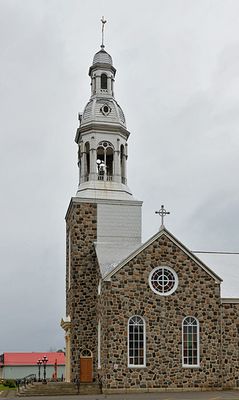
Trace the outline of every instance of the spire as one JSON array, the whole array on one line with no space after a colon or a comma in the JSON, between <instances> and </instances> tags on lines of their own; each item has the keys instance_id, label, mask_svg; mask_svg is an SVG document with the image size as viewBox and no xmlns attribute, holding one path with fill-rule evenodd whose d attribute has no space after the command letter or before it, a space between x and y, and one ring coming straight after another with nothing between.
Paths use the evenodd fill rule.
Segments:
<instances>
[{"instance_id":1,"label":"spire","mask_svg":"<svg viewBox=\"0 0 239 400\"><path fill-rule=\"evenodd\" d=\"M104 45L104 26L107 21L103 18L105 17L103 15L101 19L102 25L102 38L101 49L103 50L105 46Z\"/></svg>"},{"instance_id":2,"label":"spire","mask_svg":"<svg viewBox=\"0 0 239 400\"><path fill-rule=\"evenodd\" d=\"M101 49L94 55L93 62L89 69L89 74L91 81L91 95L79 120L80 124L76 134L75 140L79 147L78 154L79 158L78 162L79 170L79 184L77 196L84 197L93 197L121 199L128 199L132 198L131 192L127 185L127 170L128 148L127 140L130 134L127 130L124 113L114 97L114 85L116 70L113 65L112 57L104 50L104 32L106 20L103 16L101 20L102 26L102 32Z\"/></svg>"}]
</instances>

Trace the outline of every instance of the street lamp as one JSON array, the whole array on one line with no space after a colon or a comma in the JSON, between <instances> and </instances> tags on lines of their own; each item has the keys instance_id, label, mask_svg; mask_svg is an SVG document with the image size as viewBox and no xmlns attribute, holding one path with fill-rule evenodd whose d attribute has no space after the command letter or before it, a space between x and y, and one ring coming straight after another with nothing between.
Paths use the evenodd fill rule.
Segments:
<instances>
[{"instance_id":1,"label":"street lamp","mask_svg":"<svg viewBox=\"0 0 239 400\"><path fill-rule=\"evenodd\" d=\"M46 378L46 365L48 361L47 357L45 354L42 359L43 368L44 368L43 372L44 376L43 374L43 379L42 383L46 384L47 383Z\"/></svg>"},{"instance_id":2,"label":"street lamp","mask_svg":"<svg viewBox=\"0 0 239 400\"><path fill-rule=\"evenodd\" d=\"M41 381L40 370L42 364L42 360L38 359L37 363L38 367L38 382L40 382Z\"/></svg>"}]
</instances>

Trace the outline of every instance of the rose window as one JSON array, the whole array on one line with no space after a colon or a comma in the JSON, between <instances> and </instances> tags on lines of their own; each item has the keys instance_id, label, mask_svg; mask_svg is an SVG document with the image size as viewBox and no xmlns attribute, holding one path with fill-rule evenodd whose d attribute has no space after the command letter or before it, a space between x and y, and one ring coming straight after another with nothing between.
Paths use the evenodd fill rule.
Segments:
<instances>
[{"instance_id":1,"label":"rose window","mask_svg":"<svg viewBox=\"0 0 239 400\"><path fill-rule=\"evenodd\" d=\"M149 278L149 284L152 290L156 293L165 296L172 294L177 288L178 284L178 279L177 275L175 271L169 267L157 267L151 271Z\"/></svg>"}]
</instances>

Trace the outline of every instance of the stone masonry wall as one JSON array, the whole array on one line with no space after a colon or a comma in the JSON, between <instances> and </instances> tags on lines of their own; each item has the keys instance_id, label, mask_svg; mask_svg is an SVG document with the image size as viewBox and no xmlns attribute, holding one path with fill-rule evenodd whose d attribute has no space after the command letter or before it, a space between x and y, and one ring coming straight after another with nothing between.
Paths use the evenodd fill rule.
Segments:
<instances>
[{"instance_id":1,"label":"stone masonry wall","mask_svg":"<svg viewBox=\"0 0 239 400\"><path fill-rule=\"evenodd\" d=\"M79 379L79 360L81 349L90 349L93 353L93 360L94 380L96 377L96 367L97 317L96 313L97 301L97 290L99 278L99 271L93 242L96 241L97 227L97 205L89 203L75 203L73 199L66 217L67 231L67 248L66 259L67 263L66 276L66 314L71 316L71 366L72 370L71 375L71 380ZM70 229L71 243L69 248L68 235ZM68 281L70 275L70 286Z\"/></svg>"},{"instance_id":2,"label":"stone masonry wall","mask_svg":"<svg viewBox=\"0 0 239 400\"><path fill-rule=\"evenodd\" d=\"M110 282L106 282L102 285L101 306L104 317L101 322L102 326L101 367L100 373L102 377L104 391L145 389L162 388L196 388L216 388L221 386L221 365L220 286L215 279L193 261L178 247L164 235L139 254L112 277ZM127 331L128 319L134 315L138 315L144 317L146 324L146 368L127 368ZM195 316L200 322L200 368L182 368L182 319L187 316ZM172 267L178 275L179 283L177 290L171 295L164 297L154 293L149 286L148 279L151 270L159 265Z\"/></svg>"},{"instance_id":3,"label":"stone masonry wall","mask_svg":"<svg viewBox=\"0 0 239 400\"><path fill-rule=\"evenodd\" d=\"M223 384L224 388L232 388L239 387L239 303L235 303L222 303L222 331L223 349L222 347L223 355Z\"/></svg>"}]
</instances>

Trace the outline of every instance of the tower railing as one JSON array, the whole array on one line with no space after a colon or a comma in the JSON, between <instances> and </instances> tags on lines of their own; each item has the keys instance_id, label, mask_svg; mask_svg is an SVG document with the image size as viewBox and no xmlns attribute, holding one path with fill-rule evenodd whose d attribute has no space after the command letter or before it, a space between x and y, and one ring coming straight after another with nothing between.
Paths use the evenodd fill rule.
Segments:
<instances>
[{"instance_id":1,"label":"tower railing","mask_svg":"<svg viewBox=\"0 0 239 400\"><path fill-rule=\"evenodd\" d=\"M113 181L113 176L111 175L105 175L107 174L101 175L99 173L98 178L98 180L101 181Z\"/></svg>"},{"instance_id":2,"label":"tower railing","mask_svg":"<svg viewBox=\"0 0 239 400\"><path fill-rule=\"evenodd\" d=\"M99 174L98 174L97 176L97 180L100 181L106 181L110 182L114 181L113 176L114 175L102 174L103 175ZM89 174L86 175L82 177L81 178L81 182L83 183L89 181ZM121 177L121 183L125 185L127 184L127 178L123 177Z\"/></svg>"}]
</instances>

